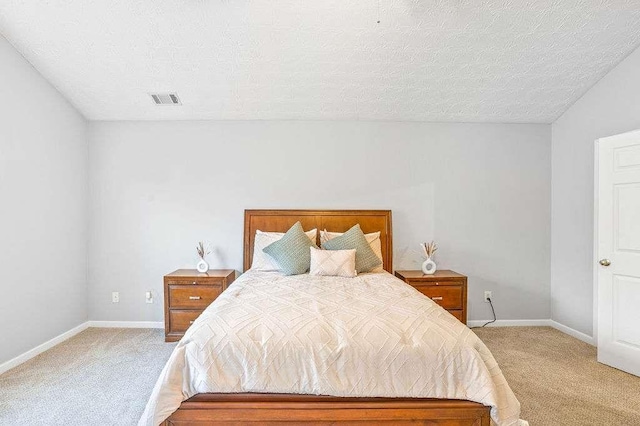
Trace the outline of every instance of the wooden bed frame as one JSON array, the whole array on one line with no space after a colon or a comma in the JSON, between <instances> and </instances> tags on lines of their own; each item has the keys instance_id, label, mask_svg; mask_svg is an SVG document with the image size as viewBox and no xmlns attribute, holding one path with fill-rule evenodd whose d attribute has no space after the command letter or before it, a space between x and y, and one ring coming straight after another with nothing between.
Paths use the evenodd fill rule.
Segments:
<instances>
[{"instance_id":1,"label":"wooden bed frame","mask_svg":"<svg viewBox=\"0 0 640 426\"><path fill-rule=\"evenodd\" d=\"M255 394L249 393L231 394L208 393L195 395L183 403L162 425L230 425L247 424L256 425L295 424L315 425L354 424L363 425L384 423L389 425L402 424L445 426L490 426L490 407L474 402L463 400L415 398L348 398L327 396L284 394ZM364 233L381 231L382 248L384 269L392 273L392 230L391 211L387 210L245 210L244 229L244 269L250 269L253 252L253 244L256 230L276 232L286 232L295 222L300 221L305 230L313 229L343 232L358 222Z\"/></svg>"}]
</instances>

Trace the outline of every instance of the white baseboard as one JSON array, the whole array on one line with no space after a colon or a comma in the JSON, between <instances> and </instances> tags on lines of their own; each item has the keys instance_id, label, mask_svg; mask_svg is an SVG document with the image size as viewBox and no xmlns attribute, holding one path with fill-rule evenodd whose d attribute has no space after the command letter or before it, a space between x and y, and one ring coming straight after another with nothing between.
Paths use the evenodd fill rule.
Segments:
<instances>
[{"instance_id":1,"label":"white baseboard","mask_svg":"<svg viewBox=\"0 0 640 426\"><path fill-rule=\"evenodd\" d=\"M566 334L591 345L596 346L597 344L594 338L576 330L564 325L550 319L538 319L536 320L498 320L495 322L487 325L486 327L499 327L522 326L546 326L551 327ZM479 327L488 322L490 320L474 320L467 322L467 326L471 328L475 327Z\"/></svg>"},{"instance_id":2,"label":"white baseboard","mask_svg":"<svg viewBox=\"0 0 640 426\"><path fill-rule=\"evenodd\" d=\"M0 374L5 372L29 360L64 341L72 337L88 328L88 322L85 322L61 334L10 360L0 364Z\"/></svg>"},{"instance_id":3,"label":"white baseboard","mask_svg":"<svg viewBox=\"0 0 640 426\"><path fill-rule=\"evenodd\" d=\"M529 320L498 320L494 322L487 325L486 327L501 327L524 326L551 326L551 319L531 319ZM467 326L471 328L474 327L479 327L485 324L491 320L473 320L471 321L467 321Z\"/></svg>"},{"instance_id":4,"label":"white baseboard","mask_svg":"<svg viewBox=\"0 0 640 426\"><path fill-rule=\"evenodd\" d=\"M597 343L593 337L578 331L567 326L552 320L550 320L551 324L550 324L553 328L580 340L593 346L597 346Z\"/></svg>"},{"instance_id":5,"label":"white baseboard","mask_svg":"<svg viewBox=\"0 0 640 426\"><path fill-rule=\"evenodd\" d=\"M164 322L146 321L88 321L89 327L100 328L165 328Z\"/></svg>"}]
</instances>

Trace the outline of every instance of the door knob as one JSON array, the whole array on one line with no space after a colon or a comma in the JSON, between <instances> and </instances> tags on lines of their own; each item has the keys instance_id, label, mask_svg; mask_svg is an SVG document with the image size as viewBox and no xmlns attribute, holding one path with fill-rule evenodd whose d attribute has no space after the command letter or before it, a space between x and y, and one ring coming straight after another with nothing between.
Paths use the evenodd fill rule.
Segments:
<instances>
[{"instance_id":1,"label":"door knob","mask_svg":"<svg viewBox=\"0 0 640 426\"><path fill-rule=\"evenodd\" d=\"M611 262L609 259L602 259L599 261L600 265L607 267L610 266Z\"/></svg>"}]
</instances>

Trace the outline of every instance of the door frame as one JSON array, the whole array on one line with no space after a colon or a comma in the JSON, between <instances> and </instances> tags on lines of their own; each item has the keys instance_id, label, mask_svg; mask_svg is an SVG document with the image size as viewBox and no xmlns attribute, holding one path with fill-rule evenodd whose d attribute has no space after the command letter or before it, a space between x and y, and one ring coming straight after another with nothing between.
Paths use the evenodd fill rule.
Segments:
<instances>
[{"instance_id":1,"label":"door frame","mask_svg":"<svg viewBox=\"0 0 640 426\"><path fill-rule=\"evenodd\" d=\"M594 229L593 236L592 259L593 287L593 313L592 336L595 347L598 347L598 304L599 276L598 272L599 230L599 197L600 183L599 174L600 146L601 138L594 140L594 186L593 225Z\"/></svg>"}]
</instances>

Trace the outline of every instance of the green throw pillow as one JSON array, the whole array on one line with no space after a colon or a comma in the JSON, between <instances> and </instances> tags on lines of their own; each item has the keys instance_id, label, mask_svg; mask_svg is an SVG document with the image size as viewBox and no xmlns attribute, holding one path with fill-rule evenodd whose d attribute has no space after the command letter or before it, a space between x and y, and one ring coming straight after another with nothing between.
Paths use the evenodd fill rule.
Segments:
<instances>
[{"instance_id":1,"label":"green throw pillow","mask_svg":"<svg viewBox=\"0 0 640 426\"><path fill-rule=\"evenodd\" d=\"M343 250L356 249L356 260L355 258L356 269L358 273L370 271L383 263L381 261L372 249L367 241L365 236L358 223L342 235L325 242L321 247L327 250Z\"/></svg>"},{"instance_id":2,"label":"green throw pillow","mask_svg":"<svg viewBox=\"0 0 640 426\"><path fill-rule=\"evenodd\" d=\"M263 251L274 259L282 271L286 275L296 275L308 272L310 267L310 247L317 247L304 232L300 222L296 222L284 235L281 239L272 243L264 248Z\"/></svg>"}]
</instances>

